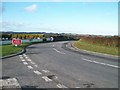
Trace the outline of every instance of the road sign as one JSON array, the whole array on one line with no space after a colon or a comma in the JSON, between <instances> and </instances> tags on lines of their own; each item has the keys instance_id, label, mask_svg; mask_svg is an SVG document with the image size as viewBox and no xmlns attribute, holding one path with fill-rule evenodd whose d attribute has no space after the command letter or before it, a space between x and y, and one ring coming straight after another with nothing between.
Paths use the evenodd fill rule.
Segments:
<instances>
[{"instance_id":1,"label":"road sign","mask_svg":"<svg viewBox=\"0 0 120 90\"><path fill-rule=\"evenodd\" d=\"M55 39L52 37L50 37L50 40L53 41Z\"/></svg>"},{"instance_id":2,"label":"road sign","mask_svg":"<svg viewBox=\"0 0 120 90\"><path fill-rule=\"evenodd\" d=\"M17 46L22 44L22 40L20 39L13 39L12 41L12 45L13 43L16 47Z\"/></svg>"}]
</instances>

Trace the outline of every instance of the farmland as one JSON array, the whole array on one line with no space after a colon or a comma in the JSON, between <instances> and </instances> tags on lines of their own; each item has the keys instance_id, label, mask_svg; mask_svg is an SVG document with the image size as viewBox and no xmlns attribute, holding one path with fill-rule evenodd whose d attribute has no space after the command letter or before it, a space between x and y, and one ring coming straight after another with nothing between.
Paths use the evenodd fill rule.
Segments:
<instances>
[{"instance_id":1,"label":"farmland","mask_svg":"<svg viewBox=\"0 0 120 90\"><path fill-rule=\"evenodd\" d=\"M106 36L102 37L104 36L101 37L97 36L86 36L88 37L82 36L84 37L80 37L82 38L78 41L74 43L75 46L81 49L82 49L90 51L98 52L108 54L114 55L118 55L119 54L119 50L118 50L120 43L119 45L119 41L120 37L116 36L104 37Z\"/></svg>"}]
</instances>

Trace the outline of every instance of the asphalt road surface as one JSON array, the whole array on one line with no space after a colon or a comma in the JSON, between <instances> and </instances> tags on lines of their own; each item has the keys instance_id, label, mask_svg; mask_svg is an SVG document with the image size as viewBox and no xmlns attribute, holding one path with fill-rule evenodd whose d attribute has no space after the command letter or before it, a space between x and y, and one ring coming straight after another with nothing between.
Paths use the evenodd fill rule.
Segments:
<instances>
[{"instance_id":1,"label":"asphalt road surface","mask_svg":"<svg viewBox=\"0 0 120 90\"><path fill-rule=\"evenodd\" d=\"M14 81L10 81L16 85L13 86L24 88L118 88L118 64L117 59L113 60L112 60L108 58L104 58L77 53L71 50L70 50L66 48L71 48L71 46L63 43L66 43L64 42L55 42L51 43L35 44L30 46L26 48L26 53L14 57L8 58L2 60L3 75L3 79L9 79L8 81L12 80ZM6 86L7 88L7 83Z\"/></svg>"}]
</instances>

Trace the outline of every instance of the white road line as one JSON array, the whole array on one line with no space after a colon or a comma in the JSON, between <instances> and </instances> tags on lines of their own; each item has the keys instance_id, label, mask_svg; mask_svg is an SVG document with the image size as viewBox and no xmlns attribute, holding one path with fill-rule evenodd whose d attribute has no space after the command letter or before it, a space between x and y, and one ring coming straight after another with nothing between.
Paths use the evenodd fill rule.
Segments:
<instances>
[{"instance_id":1,"label":"white road line","mask_svg":"<svg viewBox=\"0 0 120 90\"><path fill-rule=\"evenodd\" d=\"M87 61L98 64L104 65L116 68L120 68L120 67L119 67L115 65L104 63L99 62L90 60L83 58L83 60Z\"/></svg>"},{"instance_id":2,"label":"white road line","mask_svg":"<svg viewBox=\"0 0 120 90\"><path fill-rule=\"evenodd\" d=\"M22 57L22 55L19 55L19 57Z\"/></svg>"},{"instance_id":3,"label":"white road line","mask_svg":"<svg viewBox=\"0 0 120 90\"><path fill-rule=\"evenodd\" d=\"M26 59L22 59L20 60L24 62L25 60Z\"/></svg>"},{"instance_id":4,"label":"white road line","mask_svg":"<svg viewBox=\"0 0 120 90\"><path fill-rule=\"evenodd\" d=\"M62 52L57 50L58 49L52 48L57 52L62 54L66 54Z\"/></svg>"},{"instance_id":5,"label":"white road line","mask_svg":"<svg viewBox=\"0 0 120 90\"><path fill-rule=\"evenodd\" d=\"M61 84L57 84L57 87L60 88L67 88L67 87Z\"/></svg>"},{"instance_id":6,"label":"white road line","mask_svg":"<svg viewBox=\"0 0 120 90\"><path fill-rule=\"evenodd\" d=\"M33 65L36 67L38 67L38 65Z\"/></svg>"},{"instance_id":7,"label":"white road line","mask_svg":"<svg viewBox=\"0 0 120 90\"><path fill-rule=\"evenodd\" d=\"M33 71L35 74L39 75L43 74L41 72L37 71Z\"/></svg>"},{"instance_id":8,"label":"white road line","mask_svg":"<svg viewBox=\"0 0 120 90\"><path fill-rule=\"evenodd\" d=\"M81 88L79 87L74 87L77 88Z\"/></svg>"},{"instance_id":9,"label":"white road line","mask_svg":"<svg viewBox=\"0 0 120 90\"><path fill-rule=\"evenodd\" d=\"M30 62L32 64L36 64L34 62Z\"/></svg>"},{"instance_id":10,"label":"white road line","mask_svg":"<svg viewBox=\"0 0 120 90\"><path fill-rule=\"evenodd\" d=\"M25 56L26 59L28 59L28 56Z\"/></svg>"},{"instance_id":11,"label":"white road line","mask_svg":"<svg viewBox=\"0 0 120 90\"><path fill-rule=\"evenodd\" d=\"M4 79L6 80L0 79L0 87L3 86L1 87L8 88L21 88L19 83L18 82L16 78L11 78L7 79Z\"/></svg>"},{"instance_id":12,"label":"white road line","mask_svg":"<svg viewBox=\"0 0 120 90\"><path fill-rule=\"evenodd\" d=\"M45 70L41 70L46 73L47 73L51 71Z\"/></svg>"},{"instance_id":13,"label":"white road line","mask_svg":"<svg viewBox=\"0 0 120 90\"><path fill-rule=\"evenodd\" d=\"M20 59L23 59L22 55L21 57L20 55Z\"/></svg>"},{"instance_id":14,"label":"white road line","mask_svg":"<svg viewBox=\"0 0 120 90\"><path fill-rule=\"evenodd\" d=\"M30 59L28 59L26 60L31 62L33 60Z\"/></svg>"},{"instance_id":15,"label":"white road line","mask_svg":"<svg viewBox=\"0 0 120 90\"><path fill-rule=\"evenodd\" d=\"M31 66L26 66L30 69L33 69L33 67Z\"/></svg>"},{"instance_id":16,"label":"white road line","mask_svg":"<svg viewBox=\"0 0 120 90\"><path fill-rule=\"evenodd\" d=\"M23 56L28 56L25 54L23 54Z\"/></svg>"},{"instance_id":17,"label":"white road line","mask_svg":"<svg viewBox=\"0 0 120 90\"><path fill-rule=\"evenodd\" d=\"M27 62L23 62L24 65L28 65L28 63Z\"/></svg>"},{"instance_id":18,"label":"white road line","mask_svg":"<svg viewBox=\"0 0 120 90\"><path fill-rule=\"evenodd\" d=\"M53 80L51 79L50 79L46 76L41 77L47 82L49 82Z\"/></svg>"}]
</instances>

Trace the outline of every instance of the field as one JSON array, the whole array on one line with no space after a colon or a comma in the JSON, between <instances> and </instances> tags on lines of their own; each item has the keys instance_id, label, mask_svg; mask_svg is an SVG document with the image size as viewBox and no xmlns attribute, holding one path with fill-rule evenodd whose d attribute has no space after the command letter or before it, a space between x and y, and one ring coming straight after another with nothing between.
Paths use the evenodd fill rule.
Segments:
<instances>
[{"instance_id":1,"label":"field","mask_svg":"<svg viewBox=\"0 0 120 90\"><path fill-rule=\"evenodd\" d=\"M89 37L80 37L82 38L78 41L74 43L75 46L81 49L84 49L85 50L97 52L106 54L117 55L119 54L119 49L118 51L119 46L119 42L118 41L120 38L118 37L103 37L93 36L95 37L91 36L87 36Z\"/></svg>"},{"instance_id":2,"label":"field","mask_svg":"<svg viewBox=\"0 0 120 90\"><path fill-rule=\"evenodd\" d=\"M17 47L13 45L2 45L0 48L1 52L0 53L0 57L3 56L5 56L17 53L21 51L22 51L23 47L24 47L30 43L25 43L20 46L17 46Z\"/></svg>"}]
</instances>

